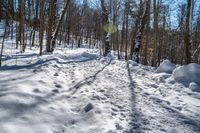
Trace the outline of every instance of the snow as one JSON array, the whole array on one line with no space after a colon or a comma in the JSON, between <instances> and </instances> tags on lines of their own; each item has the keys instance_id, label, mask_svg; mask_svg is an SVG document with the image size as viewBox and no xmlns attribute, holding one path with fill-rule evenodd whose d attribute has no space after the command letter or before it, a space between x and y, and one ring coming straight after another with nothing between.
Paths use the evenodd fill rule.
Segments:
<instances>
[{"instance_id":1,"label":"snow","mask_svg":"<svg viewBox=\"0 0 200 133\"><path fill-rule=\"evenodd\" d=\"M131 61L126 62L117 60L114 56L102 57L98 55L100 51L83 48L71 50L67 48L63 50L58 49L52 54L44 53L44 56L37 56L37 51L28 51L25 53L14 54L4 58L3 66L0 70L1 79L0 80L0 124L1 132L16 133L16 132L25 133L63 133L105 133L142 132L146 133L151 132L159 133L170 132L182 133L183 131L187 133L196 133L200 132L200 112L200 94L175 81L173 83L173 74L163 73L155 73L154 68L141 65Z\"/></svg>"},{"instance_id":2,"label":"snow","mask_svg":"<svg viewBox=\"0 0 200 133\"><path fill-rule=\"evenodd\" d=\"M172 63L168 60L164 60L156 70L156 73L167 73L171 74L172 72L176 67L176 65Z\"/></svg>"},{"instance_id":3,"label":"snow","mask_svg":"<svg viewBox=\"0 0 200 133\"><path fill-rule=\"evenodd\" d=\"M200 92L200 87L197 83L193 82L191 82L189 86L189 88L193 91L195 91Z\"/></svg>"},{"instance_id":4,"label":"snow","mask_svg":"<svg viewBox=\"0 0 200 133\"><path fill-rule=\"evenodd\" d=\"M31 50L27 49L25 53L20 53L19 50L14 50L14 40L6 39L2 66L0 70L0 133L95 133L184 133L200 133L200 97L199 88L200 66L196 64L192 64L175 68L175 65L166 60L161 65L155 72L155 68L142 65L132 61L117 60L116 55L112 54L106 57L99 56L99 50L95 49L81 48L77 49L63 48L56 48L53 54L44 52L43 56L38 56L39 50L37 46Z\"/></svg>"},{"instance_id":5,"label":"snow","mask_svg":"<svg viewBox=\"0 0 200 133\"><path fill-rule=\"evenodd\" d=\"M187 86L190 86L188 85L192 82L194 82L200 85L200 66L199 64L191 63L191 64L183 66L181 66L177 68L173 71L173 76L176 81L181 83Z\"/></svg>"}]
</instances>

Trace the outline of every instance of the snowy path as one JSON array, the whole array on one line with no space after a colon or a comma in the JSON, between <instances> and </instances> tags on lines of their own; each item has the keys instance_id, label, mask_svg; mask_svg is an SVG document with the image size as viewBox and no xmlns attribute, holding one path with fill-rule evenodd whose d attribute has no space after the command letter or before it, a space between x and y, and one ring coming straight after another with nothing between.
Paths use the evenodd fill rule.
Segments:
<instances>
[{"instance_id":1,"label":"snowy path","mask_svg":"<svg viewBox=\"0 0 200 133\"><path fill-rule=\"evenodd\" d=\"M141 66L135 66L133 62L129 61L128 63L122 61L112 60L108 58L99 58L95 53L89 54L90 50L83 49L79 50L72 50L65 53L60 51L51 55L45 55L42 57L29 57L25 55L18 56L18 63L25 63L21 66L13 66L8 64L16 63L14 58L7 61L8 66L2 68L0 74L1 78L0 83L0 133L28 133L95 133L200 133L200 94L191 92L182 85L170 79L170 74L155 74L152 68Z\"/></svg>"}]
</instances>

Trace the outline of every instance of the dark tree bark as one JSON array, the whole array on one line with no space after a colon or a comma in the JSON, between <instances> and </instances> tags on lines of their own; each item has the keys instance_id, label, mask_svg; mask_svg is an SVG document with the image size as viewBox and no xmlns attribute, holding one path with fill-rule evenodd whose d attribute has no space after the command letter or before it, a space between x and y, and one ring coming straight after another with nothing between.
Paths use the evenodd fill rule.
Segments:
<instances>
[{"instance_id":1,"label":"dark tree bark","mask_svg":"<svg viewBox=\"0 0 200 133\"><path fill-rule=\"evenodd\" d=\"M154 10L153 9L154 15L154 45L153 60L153 66L156 66L157 64L157 58L158 54L157 47L157 40L158 26L158 17L157 4L157 0L154 0L153 8Z\"/></svg>"},{"instance_id":2,"label":"dark tree bark","mask_svg":"<svg viewBox=\"0 0 200 133\"><path fill-rule=\"evenodd\" d=\"M57 0L51 0L49 4L49 8L48 21L47 33L46 46L46 51L48 52L52 52L53 48L52 47L52 39L53 33L51 32L53 32L55 17L56 13L55 15L56 11L55 6L57 4Z\"/></svg>"},{"instance_id":3,"label":"dark tree bark","mask_svg":"<svg viewBox=\"0 0 200 133\"><path fill-rule=\"evenodd\" d=\"M43 41L44 27L44 4L45 0L40 0L40 20L39 35L39 39L40 53L38 54L42 55L43 45Z\"/></svg>"},{"instance_id":4,"label":"dark tree bark","mask_svg":"<svg viewBox=\"0 0 200 133\"><path fill-rule=\"evenodd\" d=\"M192 1L191 0L187 0L187 13L185 27L186 29L184 41L185 43L185 50L186 62L187 64L191 63L191 57L190 48L191 44L190 39L190 23L191 19L190 21L191 17L191 8L192 4L191 3Z\"/></svg>"},{"instance_id":5,"label":"dark tree bark","mask_svg":"<svg viewBox=\"0 0 200 133\"><path fill-rule=\"evenodd\" d=\"M7 25L5 25L4 36L3 37L1 49L0 58L0 68L2 65L2 59L4 46L4 43L7 31Z\"/></svg>"},{"instance_id":6,"label":"dark tree bark","mask_svg":"<svg viewBox=\"0 0 200 133\"><path fill-rule=\"evenodd\" d=\"M1 23L2 15L2 1L0 0L0 21Z\"/></svg>"},{"instance_id":7,"label":"dark tree bark","mask_svg":"<svg viewBox=\"0 0 200 133\"><path fill-rule=\"evenodd\" d=\"M150 26L149 28L150 22L150 12L151 4L151 0L148 0L147 11L148 12L146 18L146 24L147 22L146 31L146 37L145 48L145 52L144 57L145 55L144 60L144 65L147 65L148 64L147 60L147 56L148 52L147 54L148 50L149 36L149 32Z\"/></svg>"},{"instance_id":8,"label":"dark tree bark","mask_svg":"<svg viewBox=\"0 0 200 133\"><path fill-rule=\"evenodd\" d=\"M22 48L22 52L25 52L26 45L25 38L25 0L20 0L20 12L21 10L20 19L20 24L21 38Z\"/></svg>"},{"instance_id":9,"label":"dark tree bark","mask_svg":"<svg viewBox=\"0 0 200 133\"><path fill-rule=\"evenodd\" d=\"M129 15L128 17L129 13L129 9L130 7L129 3L130 5L129 0L126 1L125 12L126 12L125 19L126 17L125 21L126 25L125 23L126 27L126 29L125 36L126 36L125 41L126 39L125 48L125 60L128 60L128 41L129 43L128 34L129 29L128 31L129 27Z\"/></svg>"},{"instance_id":10,"label":"dark tree bark","mask_svg":"<svg viewBox=\"0 0 200 133\"><path fill-rule=\"evenodd\" d=\"M66 2L64 8L62 12L58 23L55 30L53 35L52 36L51 41L52 51L54 51L54 50L56 39L58 35L59 29L63 20L68 7L69 3L70 0L66 0L68 1Z\"/></svg>"}]
</instances>

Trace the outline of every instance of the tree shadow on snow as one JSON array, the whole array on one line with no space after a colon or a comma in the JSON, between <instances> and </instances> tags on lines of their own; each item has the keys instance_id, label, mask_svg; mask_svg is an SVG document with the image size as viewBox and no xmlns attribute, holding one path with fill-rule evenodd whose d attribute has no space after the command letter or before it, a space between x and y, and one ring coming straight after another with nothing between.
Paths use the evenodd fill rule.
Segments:
<instances>
[{"instance_id":1,"label":"tree shadow on snow","mask_svg":"<svg viewBox=\"0 0 200 133\"><path fill-rule=\"evenodd\" d=\"M105 65L98 71L93 75L85 78L85 79L82 80L77 83L72 87L67 90L64 90L59 93L59 94L67 92L71 92L70 94L72 95L76 93L81 87L87 84L92 84L95 80L98 75L108 66L109 66L112 60L111 58L108 63ZM55 100L60 100L66 96L64 95L56 95L56 93L52 93L53 92L46 94L43 98L42 97L43 101L47 101L44 99L53 99L49 101L47 102L49 103L57 101ZM79 62L83 62L85 61L81 61Z\"/></svg>"},{"instance_id":2,"label":"tree shadow on snow","mask_svg":"<svg viewBox=\"0 0 200 133\"><path fill-rule=\"evenodd\" d=\"M37 57L39 55L35 53L32 54L16 54L9 56L7 56L3 55L3 57L2 61L7 61L15 59L26 59L34 57Z\"/></svg>"},{"instance_id":3,"label":"tree shadow on snow","mask_svg":"<svg viewBox=\"0 0 200 133\"><path fill-rule=\"evenodd\" d=\"M162 108L166 109L166 110L170 116L170 117L174 118L172 117L176 117L179 122L186 127L188 127L194 131L198 131L198 133L200 132L200 119L199 115L194 118L195 117L188 116L182 113L178 110L170 106L165 105L167 104L162 104L159 102L158 102L160 99L157 100L156 98L151 99L154 100L155 103L159 104Z\"/></svg>"},{"instance_id":4,"label":"tree shadow on snow","mask_svg":"<svg viewBox=\"0 0 200 133\"><path fill-rule=\"evenodd\" d=\"M40 111L40 107L47 107L54 102L55 102L52 96L54 96L52 92L48 93L44 92L34 92L34 88L31 89L31 91L22 91L17 89L22 89L18 86L14 85L19 85L27 80L30 76L31 75L24 75L19 77L15 80L11 79L0 80L0 126L6 123L13 122L17 120L22 120L27 122L32 119L31 116L36 113L41 120L44 121L46 120L47 116L51 117L52 116L51 111L46 110L45 113L45 117L44 115L43 117L44 113ZM24 90L28 89L29 90L30 88L23 86ZM52 120L57 119L56 117L53 117ZM44 96L39 94L45 94ZM37 115L36 118L37 120Z\"/></svg>"},{"instance_id":5,"label":"tree shadow on snow","mask_svg":"<svg viewBox=\"0 0 200 133\"><path fill-rule=\"evenodd\" d=\"M35 95L34 93L32 94L29 92L24 92L26 91L18 92L21 91L17 89L21 89L19 85L22 83L26 82L26 79L28 79L32 76L28 74L17 76L15 75L10 78L11 77L10 74L5 76L8 77L4 79L0 79L0 114L0 125L1 125L7 122L12 122L16 120L17 119L21 118L27 114L31 112L34 112L35 108L41 105L42 104L47 104L47 101L41 96ZM27 89L25 88L27 87L23 86L24 89Z\"/></svg>"},{"instance_id":6,"label":"tree shadow on snow","mask_svg":"<svg viewBox=\"0 0 200 133\"><path fill-rule=\"evenodd\" d=\"M0 125L4 124L3 123L15 121L17 119L22 118L23 120L23 116L26 116L26 114L30 114L30 112L34 112L37 107L41 105L45 105L49 103L42 97L31 94L19 92L4 92L6 93L1 93L0 96L1 100L3 97L15 97L20 99L23 101L13 100L15 99L7 100L2 100L0 102L1 110L2 112L6 111L5 113L1 114L0 119ZM26 99L31 99L33 100L29 102L25 102Z\"/></svg>"},{"instance_id":7,"label":"tree shadow on snow","mask_svg":"<svg viewBox=\"0 0 200 133\"><path fill-rule=\"evenodd\" d=\"M72 91L71 95L72 93L72 95L76 93L80 88L86 84L88 84L88 85L93 83L98 75L100 73L108 66L109 66L112 60L111 58L109 61L109 62L98 71L93 75L85 78L86 79L84 79L80 81L72 87L68 89L68 91Z\"/></svg>"},{"instance_id":8,"label":"tree shadow on snow","mask_svg":"<svg viewBox=\"0 0 200 133\"><path fill-rule=\"evenodd\" d=\"M77 57L73 57L75 58L68 57L68 58L66 57L65 61L61 61L57 58L54 57L54 58L44 60L43 58L41 61L41 59L33 63L23 65L19 65L5 66L0 67L0 71L13 70L28 69L37 69L43 67L41 66L49 65L47 64L46 63L54 61L58 64L64 65L62 64L76 63L80 63L94 60L97 58L83 58L85 59L81 58L80 59ZM69 59L71 60L68 60ZM76 60L73 60L74 59Z\"/></svg>"},{"instance_id":9,"label":"tree shadow on snow","mask_svg":"<svg viewBox=\"0 0 200 133\"><path fill-rule=\"evenodd\" d=\"M130 131L129 129L128 133L141 133L144 131L142 130L144 125L143 126L144 119L141 117L144 116L137 106L138 101L139 102L136 96L135 87L136 89L135 80L134 82L133 78L131 74L131 71L129 66L129 62L127 62L127 66L128 76L130 84L131 100L131 108L132 113L130 117L131 117L130 126Z\"/></svg>"}]
</instances>

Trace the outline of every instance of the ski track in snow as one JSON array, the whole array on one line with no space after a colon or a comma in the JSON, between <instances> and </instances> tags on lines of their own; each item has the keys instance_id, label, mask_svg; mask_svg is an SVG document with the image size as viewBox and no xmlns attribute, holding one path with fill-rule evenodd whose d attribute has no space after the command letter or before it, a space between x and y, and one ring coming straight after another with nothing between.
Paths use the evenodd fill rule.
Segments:
<instances>
[{"instance_id":1,"label":"ski track in snow","mask_svg":"<svg viewBox=\"0 0 200 133\"><path fill-rule=\"evenodd\" d=\"M167 82L167 78L171 75L160 76L159 74L155 74L153 69L141 65L132 67L131 63L110 60L108 59L103 63L99 57L85 54L86 49L82 49L77 52L74 51L63 54L58 52L53 55L45 55L41 58L36 56L30 61L31 56L25 55L19 55L18 63L28 61L27 65L17 66L6 66L1 69L0 90L0 133L15 133L19 132L30 133L119 133L200 133L200 94L196 93L189 93L183 85L176 83ZM84 112L84 108L89 102L95 107L88 112ZM13 63L16 61L11 59L7 61Z\"/></svg>"}]
</instances>

